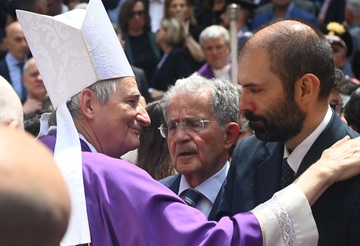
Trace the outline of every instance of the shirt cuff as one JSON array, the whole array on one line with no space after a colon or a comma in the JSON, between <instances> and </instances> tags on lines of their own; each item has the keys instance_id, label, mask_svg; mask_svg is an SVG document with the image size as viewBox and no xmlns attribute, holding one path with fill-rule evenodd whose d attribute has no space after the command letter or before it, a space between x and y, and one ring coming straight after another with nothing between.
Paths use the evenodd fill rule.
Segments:
<instances>
[{"instance_id":1,"label":"shirt cuff","mask_svg":"<svg viewBox=\"0 0 360 246\"><path fill-rule=\"evenodd\" d=\"M312 215L311 207L310 207L306 198L302 191L296 185L292 184L286 188L274 194L272 198L263 204L261 204L251 211L257 218L262 229L264 245L317 245L318 241L318 233L315 221Z\"/></svg>"}]
</instances>

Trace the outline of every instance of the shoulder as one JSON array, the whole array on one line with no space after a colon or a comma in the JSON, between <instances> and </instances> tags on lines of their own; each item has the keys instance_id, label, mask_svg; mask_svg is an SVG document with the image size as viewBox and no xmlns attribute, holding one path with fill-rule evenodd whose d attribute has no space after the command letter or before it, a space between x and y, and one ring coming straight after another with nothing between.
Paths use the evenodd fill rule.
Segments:
<instances>
[{"instance_id":1,"label":"shoulder","mask_svg":"<svg viewBox=\"0 0 360 246\"><path fill-rule=\"evenodd\" d=\"M179 174L174 174L176 175L172 175L167 177L160 180L159 181L159 182L168 187L172 185L176 182L180 183L180 179L181 175Z\"/></svg>"}]
</instances>

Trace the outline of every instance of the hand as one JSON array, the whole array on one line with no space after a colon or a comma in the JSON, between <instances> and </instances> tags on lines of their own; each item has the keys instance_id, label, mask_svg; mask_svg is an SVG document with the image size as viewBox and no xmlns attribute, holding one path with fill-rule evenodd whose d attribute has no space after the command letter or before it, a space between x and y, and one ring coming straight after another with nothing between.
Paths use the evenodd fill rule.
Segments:
<instances>
[{"instance_id":1,"label":"hand","mask_svg":"<svg viewBox=\"0 0 360 246\"><path fill-rule=\"evenodd\" d=\"M315 164L320 166L332 176L332 182L337 182L345 180L350 178L360 173L360 137L353 139L349 140L348 136L340 140L328 149L324 151L319 162Z\"/></svg>"},{"instance_id":2,"label":"hand","mask_svg":"<svg viewBox=\"0 0 360 246\"><path fill-rule=\"evenodd\" d=\"M26 115L33 113L37 111L41 111L42 107L42 101L40 101L36 99L32 98L28 98L23 105L23 113Z\"/></svg>"}]
</instances>

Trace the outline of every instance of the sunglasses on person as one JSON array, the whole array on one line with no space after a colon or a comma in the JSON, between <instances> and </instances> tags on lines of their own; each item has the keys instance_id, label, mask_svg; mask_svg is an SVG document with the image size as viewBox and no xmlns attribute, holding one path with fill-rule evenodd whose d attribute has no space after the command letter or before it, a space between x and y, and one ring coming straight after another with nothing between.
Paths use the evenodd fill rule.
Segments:
<instances>
[{"instance_id":1,"label":"sunglasses on person","mask_svg":"<svg viewBox=\"0 0 360 246\"><path fill-rule=\"evenodd\" d=\"M131 11L129 15L129 18L134 18L136 16L143 17L145 13L145 11L143 10L139 10L141 11Z\"/></svg>"}]
</instances>

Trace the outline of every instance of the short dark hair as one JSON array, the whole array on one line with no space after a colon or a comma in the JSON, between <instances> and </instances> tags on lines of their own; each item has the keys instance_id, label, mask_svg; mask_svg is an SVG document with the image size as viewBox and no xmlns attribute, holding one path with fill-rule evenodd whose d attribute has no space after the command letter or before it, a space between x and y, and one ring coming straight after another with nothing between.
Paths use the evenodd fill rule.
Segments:
<instances>
[{"instance_id":1,"label":"short dark hair","mask_svg":"<svg viewBox=\"0 0 360 246\"><path fill-rule=\"evenodd\" d=\"M274 73L281 79L284 89L288 96L294 96L294 86L297 79L308 73L314 74L320 81L320 87L319 98L327 98L334 86L335 72L335 67L332 50L330 45L323 34L317 29L304 22L297 21L310 28L304 28L300 30L294 28L286 23L280 25L276 25L271 35L257 43L255 47L251 42L252 37L256 36L255 34L271 24L265 26L256 32L245 44L240 53L240 59L243 54L248 54L252 48L262 48L266 50L270 61L270 70ZM284 19L274 22L278 23L285 20Z\"/></svg>"}]
</instances>

